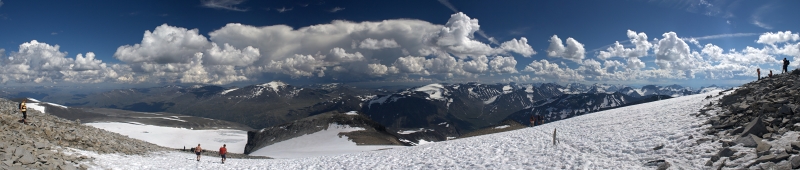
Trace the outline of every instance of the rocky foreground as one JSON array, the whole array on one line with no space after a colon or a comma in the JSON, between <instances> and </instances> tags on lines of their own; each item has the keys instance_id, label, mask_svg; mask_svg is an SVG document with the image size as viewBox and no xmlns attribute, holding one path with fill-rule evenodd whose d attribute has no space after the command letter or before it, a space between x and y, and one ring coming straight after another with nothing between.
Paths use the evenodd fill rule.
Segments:
<instances>
[{"instance_id":1,"label":"rocky foreground","mask_svg":"<svg viewBox=\"0 0 800 170\"><path fill-rule=\"evenodd\" d=\"M790 73L776 75L770 78L766 78L742 85L738 89L723 97L716 103L710 103L697 115L711 117L707 123L711 125L706 134L718 136L707 140L711 142L718 142L721 146L716 154L705 165L716 169L729 168L774 169L795 169L800 168L800 138L796 137L800 130L800 92L800 70L795 70Z\"/></svg>"},{"instance_id":2,"label":"rocky foreground","mask_svg":"<svg viewBox=\"0 0 800 170\"><path fill-rule=\"evenodd\" d=\"M0 98L0 169L87 169L93 158L71 152L70 148L92 151L99 153L117 153L129 155L145 154L157 151L165 151L169 149L139 140L89 126L82 125L77 121L71 121L30 109L28 113L29 125L17 122L23 117L17 108L19 103Z\"/></svg>"}]
</instances>

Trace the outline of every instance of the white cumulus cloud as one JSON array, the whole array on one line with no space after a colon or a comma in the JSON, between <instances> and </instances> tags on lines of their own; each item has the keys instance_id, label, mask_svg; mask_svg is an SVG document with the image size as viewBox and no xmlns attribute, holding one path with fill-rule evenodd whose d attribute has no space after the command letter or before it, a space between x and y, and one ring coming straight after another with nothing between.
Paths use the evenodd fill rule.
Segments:
<instances>
[{"instance_id":1,"label":"white cumulus cloud","mask_svg":"<svg viewBox=\"0 0 800 170\"><path fill-rule=\"evenodd\" d=\"M364 49L369 49L376 50L386 48L396 48L401 47L392 39L384 39L378 40L370 38L366 38L368 39L363 40L358 47Z\"/></svg>"},{"instance_id":2,"label":"white cumulus cloud","mask_svg":"<svg viewBox=\"0 0 800 170\"><path fill-rule=\"evenodd\" d=\"M550 40L550 45L547 50L547 52L549 57L559 57L577 62L580 62L584 58L585 52L584 45L580 43L576 40L570 37L566 41L566 47L563 43L562 45L562 41L557 35L553 35Z\"/></svg>"},{"instance_id":3,"label":"white cumulus cloud","mask_svg":"<svg viewBox=\"0 0 800 170\"><path fill-rule=\"evenodd\" d=\"M637 33L631 30L627 30L627 35L631 43L636 46L633 48L626 48L618 42L614 42L616 43L610 47L605 51L600 51L597 57L602 60L605 60L612 57L621 57L625 58L636 57L642 57L648 55L648 51L654 46L647 40L647 35L643 32Z\"/></svg>"},{"instance_id":4,"label":"white cumulus cloud","mask_svg":"<svg viewBox=\"0 0 800 170\"><path fill-rule=\"evenodd\" d=\"M692 77L695 70L693 69L702 68L704 61L698 52L691 52L689 45L674 32L668 32L663 34L663 39L659 40L656 47L655 46L656 63L661 69L674 70L681 70L686 72L686 76Z\"/></svg>"},{"instance_id":5,"label":"white cumulus cloud","mask_svg":"<svg viewBox=\"0 0 800 170\"><path fill-rule=\"evenodd\" d=\"M528 72L533 72L533 74L544 79L546 81L557 81L562 82L579 81L583 81L584 77L575 70L571 69L567 67L561 68L558 64L550 62L544 59L536 61L535 60L531 63L525 67L523 71Z\"/></svg>"},{"instance_id":6,"label":"white cumulus cloud","mask_svg":"<svg viewBox=\"0 0 800 170\"><path fill-rule=\"evenodd\" d=\"M767 44L774 44L779 43L796 41L800 40L800 35L797 33L793 33L790 31L780 31L776 33L770 32L768 32L761 34L756 42L758 43Z\"/></svg>"},{"instance_id":7,"label":"white cumulus cloud","mask_svg":"<svg viewBox=\"0 0 800 170\"><path fill-rule=\"evenodd\" d=\"M507 57L497 56L491 60L489 64L492 71L498 73L516 73L518 72L515 67L517 63L517 61L512 57L511 56Z\"/></svg>"},{"instance_id":8,"label":"white cumulus cloud","mask_svg":"<svg viewBox=\"0 0 800 170\"><path fill-rule=\"evenodd\" d=\"M187 62L198 52L202 52L210 46L210 42L204 36L199 34L199 30L195 29L190 29L176 27L165 24L159 26L153 31L146 30L140 44L120 46L113 56L122 61L131 63L144 62L169 63Z\"/></svg>"}]
</instances>

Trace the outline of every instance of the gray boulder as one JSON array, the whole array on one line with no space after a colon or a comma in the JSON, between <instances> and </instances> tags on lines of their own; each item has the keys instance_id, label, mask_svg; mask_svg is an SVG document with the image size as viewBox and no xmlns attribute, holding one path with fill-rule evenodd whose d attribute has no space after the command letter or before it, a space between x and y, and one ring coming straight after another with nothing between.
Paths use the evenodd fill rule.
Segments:
<instances>
[{"instance_id":1,"label":"gray boulder","mask_svg":"<svg viewBox=\"0 0 800 170\"><path fill-rule=\"evenodd\" d=\"M778 113L782 115L792 115L793 113L792 109L791 107L787 105L785 105L781 106L778 110Z\"/></svg>"},{"instance_id":2,"label":"gray boulder","mask_svg":"<svg viewBox=\"0 0 800 170\"><path fill-rule=\"evenodd\" d=\"M757 136L761 136L764 134L769 132L764 124L762 119L759 117L755 119L754 119L746 125L744 130L740 136L746 136L750 134L756 135Z\"/></svg>"},{"instance_id":3,"label":"gray boulder","mask_svg":"<svg viewBox=\"0 0 800 170\"><path fill-rule=\"evenodd\" d=\"M777 160L775 155L765 155L758 157L752 164L748 165L751 166L766 162L775 162L779 161Z\"/></svg>"},{"instance_id":4,"label":"gray boulder","mask_svg":"<svg viewBox=\"0 0 800 170\"><path fill-rule=\"evenodd\" d=\"M790 162L786 161L782 161L778 163L774 166L774 169L777 170L791 170L792 168L792 166Z\"/></svg>"},{"instance_id":5,"label":"gray boulder","mask_svg":"<svg viewBox=\"0 0 800 170\"><path fill-rule=\"evenodd\" d=\"M761 143L761 138L760 138L757 136L751 134L743 137L740 137L733 141L733 142L737 144L741 144L746 147L754 147L758 146L758 143Z\"/></svg>"},{"instance_id":6,"label":"gray boulder","mask_svg":"<svg viewBox=\"0 0 800 170\"><path fill-rule=\"evenodd\" d=\"M793 156L788 160L791 162L792 168L796 169L799 168L800 168L800 156Z\"/></svg>"},{"instance_id":7,"label":"gray boulder","mask_svg":"<svg viewBox=\"0 0 800 170\"><path fill-rule=\"evenodd\" d=\"M717 153L718 156L723 157L729 157L735 154L738 151L729 148L727 147L724 148Z\"/></svg>"},{"instance_id":8,"label":"gray boulder","mask_svg":"<svg viewBox=\"0 0 800 170\"><path fill-rule=\"evenodd\" d=\"M23 165L27 165L35 163L36 161L32 154L30 153L25 153L22 157L18 159L18 162L22 163Z\"/></svg>"},{"instance_id":9,"label":"gray boulder","mask_svg":"<svg viewBox=\"0 0 800 170\"><path fill-rule=\"evenodd\" d=\"M760 156L764 155L769 154L769 150L770 150L772 146L770 144L762 142L756 142L758 143L756 148L756 152L758 156Z\"/></svg>"}]
</instances>

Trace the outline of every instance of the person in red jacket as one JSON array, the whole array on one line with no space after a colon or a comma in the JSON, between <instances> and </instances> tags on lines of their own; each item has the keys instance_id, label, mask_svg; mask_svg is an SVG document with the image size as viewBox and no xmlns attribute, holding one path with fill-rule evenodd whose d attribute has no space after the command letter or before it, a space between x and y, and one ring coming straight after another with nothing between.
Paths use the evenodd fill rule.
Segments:
<instances>
[{"instance_id":1,"label":"person in red jacket","mask_svg":"<svg viewBox=\"0 0 800 170\"><path fill-rule=\"evenodd\" d=\"M220 155L222 160L222 163L223 165L226 159L226 152L227 154L226 144L223 144L223 145L219 150Z\"/></svg>"}]
</instances>

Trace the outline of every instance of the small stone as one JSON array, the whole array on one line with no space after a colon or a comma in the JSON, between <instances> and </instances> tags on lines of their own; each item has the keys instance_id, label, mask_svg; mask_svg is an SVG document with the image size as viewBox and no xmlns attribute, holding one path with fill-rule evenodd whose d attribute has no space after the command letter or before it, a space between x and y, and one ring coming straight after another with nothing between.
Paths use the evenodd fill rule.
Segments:
<instances>
[{"instance_id":1,"label":"small stone","mask_svg":"<svg viewBox=\"0 0 800 170\"><path fill-rule=\"evenodd\" d=\"M790 162L786 161L782 161L778 163L776 163L774 168L777 170L788 170L792 169L792 166Z\"/></svg>"},{"instance_id":2,"label":"small stone","mask_svg":"<svg viewBox=\"0 0 800 170\"><path fill-rule=\"evenodd\" d=\"M35 158L33 157L31 153L25 153L22 157L17 160L24 165L27 165L32 164L36 162Z\"/></svg>"},{"instance_id":3,"label":"small stone","mask_svg":"<svg viewBox=\"0 0 800 170\"><path fill-rule=\"evenodd\" d=\"M653 150L659 150L663 148L664 148L664 144L661 144L653 148Z\"/></svg>"},{"instance_id":4,"label":"small stone","mask_svg":"<svg viewBox=\"0 0 800 170\"><path fill-rule=\"evenodd\" d=\"M766 170L770 170L774 169L775 163L771 162L767 162L762 164L761 163L760 168Z\"/></svg>"},{"instance_id":5,"label":"small stone","mask_svg":"<svg viewBox=\"0 0 800 170\"><path fill-rule=\"evenodd\" d=\"M772 146L770 144L762 142L759 142L759 143L756 148L757 155L760 156L764 155L769 153L769 149L770 150Z\"/></svg>"},{"instance_id":6,"label":"small stone","mask_svg":"<svg viewBox=\"0 0 800 170\"><path fill-rule=\"evenodd\" d=\"M77 168L73 165L70 163L66 163L68 164L59 165L59 168L63 170L77 170Z\"/></svg>"}]
</instances>

